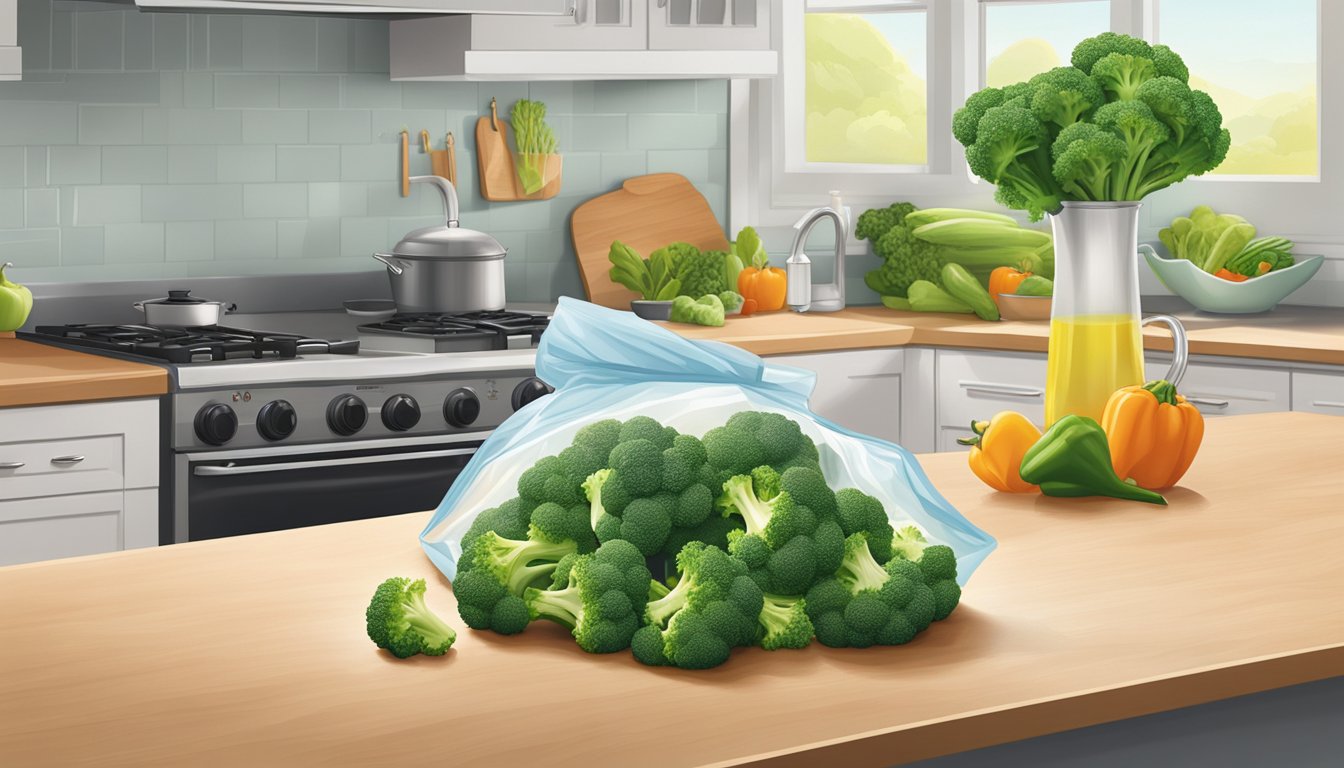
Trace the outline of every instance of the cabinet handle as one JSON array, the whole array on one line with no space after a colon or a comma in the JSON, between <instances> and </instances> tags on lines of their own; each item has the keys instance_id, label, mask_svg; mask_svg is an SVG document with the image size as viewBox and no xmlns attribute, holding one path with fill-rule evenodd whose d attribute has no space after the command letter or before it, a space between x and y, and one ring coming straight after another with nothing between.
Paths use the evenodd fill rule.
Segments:
<instances>
[{"instance_id":1,"label":"cabinet handle","mask_svg":"<svg viewBox=\"0 0 1344 768\"><path fill-rule=\"evenodd\" d=\"M1207 407L1221 409L1229 407L1230 403L1228 400L1223 400L1195 397L1188 397L1186 401L1198 406L1202 405Z\"/></svg>"},{"instance_id":2,"label":"cabinet handle","mask_svg":"<svg viewBox=\"0 0 1344 768\"><path fill-rule=\"evenodd\" d=\"M73 466L85 460L84 455L70 455L66 456L55 457L51 459L51 463L62 466Z\"/></svg>"},{"instance_id":3,"label":"cabinet handle","mask_svg":"<svg viewBox=\"0 0 1344 768\"><path fill-rule=\"evenodd\" d=\"M1043 397L1044 391L1038 388L1014 385L971 381L960 381L959 386L969 392L981 392L986 394L1021 397Z\"/></svg>"},{"instance_id":4,"label":"cabinet handle","mask_svg":"<svg viewBox=\"0 0 1344 768\"><path fill-rule=\"evenodd\" d=\"M24 467L27 463L20 461L13 461L11 462L0 462L0 470L17 469Z\"/></svg>"},{"instance_id":5,"label":"cabinet handle","mask_svg":"<svg viewBox=\"0 0 1344 768\"><path fill-rule=\"evenodd\" d=\"M1329 401L1320 400L1316 401L1311 404L1315 407L1344 408L1344 402L1336 401Z\"/></svg>"}]
</instances>

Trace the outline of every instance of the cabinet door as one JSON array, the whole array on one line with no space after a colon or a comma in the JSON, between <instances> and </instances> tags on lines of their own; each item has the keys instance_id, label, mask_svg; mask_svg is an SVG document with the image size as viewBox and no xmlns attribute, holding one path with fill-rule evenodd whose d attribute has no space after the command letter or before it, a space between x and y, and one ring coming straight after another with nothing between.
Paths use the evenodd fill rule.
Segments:
<instances>
[{"instance_id":1,"label":"cabinet door","mask_svg":"<svg viewBox=\"0 0 1344 768\"><path fill-rule=\"evenodd\" d=\"M810 401L810 408L818 415L854 431L898 443L901 438L901 378L903 371L903 355L900 349L877 349L769 357L766 362L803 368L817 373L817 382Z\"/></svg>"},{"instance_id":2,"label":"cabinet door","mask_svg":"<svg viewBox=\"0 0 1344 768\"><path fill-rule=\"evenodd\" d=\"M1046 359L1044 354L1017 354L938 349L937 353L936 372L938 451L962 449L954 439L970 435L970 423L975 420L987 420L1000 411L1011 410L1020 412L1039 425L1044 419L1044 399L1046 375Z\"/></svg>"},{"instance_id":3,"label":"cabinet door","mask_svg":"<svg viewBox=\"0 0 1344 768\"><path fill-rule=\"evenodd\" d=\"M19 79L21 72L21 50L17 45L17 0L0 0L0 81Z\"/></svg>"},{"instance_id":4,"label":"cabinet door","mask_svg":"<svg viewBox=\"0 0 1344 768\"><path fill-rule=\"evenodd\" d=\"M495 50L644 50L648 44L648 7L645 0L578 0L575 14L571 16L530 16L476 15L469 17L471 26L471 49L480 51Z\"/></svg>"},{"instance_id":5,"label":"cabinet door","mask_svg":"<svg viewBox=\"0 0 1344 768\"><path fill-rule=\"evenodd\" d=\"M1179 387L1180 392L1206 416L1289 411L1291 399L1290 373L1285 370L1203 363L1189 365ZM1164 356L1159 358L1149 353L1145 368L1146 377L1151 380L1164 376L1169 368Z\"/></svg>"},{"instance_id":6,"label":"cabinet door","mask_svg":"<svg viewBox=\"0 0 1344 768\"><path fill-rule=\"evenodd\" d=\"M115 551L123 549L123 492L110 492L48 497L18 501L0 502L0 566L51 559Z\"/></svg>"},{"instance_id":7,"label":"cabinet door","mask_svg":"<svg viewBox=\"0 0 1344 768\"><path fill-rule=\"evenodd\" d=\"M1344 374L1337 374L1294 371L1292 375L1292 410L1339 415L1344 415Z\"/></svg>"},{"instance_id":8,"label":"cabinet door","mask_svg":"<svg viewBox=\"0 0 1344 768\"><path fill-rule=\"evenodd\" d=\"M649 48L655 50L767 50L771 48L770 0L642 0L650 5L649 28Z\"/></svg>"}]
</instances>

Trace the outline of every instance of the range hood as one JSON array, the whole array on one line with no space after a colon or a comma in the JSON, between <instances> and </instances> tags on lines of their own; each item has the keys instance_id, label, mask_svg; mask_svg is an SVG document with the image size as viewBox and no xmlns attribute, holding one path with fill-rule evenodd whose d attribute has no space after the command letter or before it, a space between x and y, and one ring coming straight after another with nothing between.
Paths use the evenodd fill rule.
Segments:
<instances>
[{"instance_id":1,"label":"range hood","mask_svg":"<svg viewBox=\"0 0 1344 768\"><path fill-rule=\"evenodd\" d=\"M420 15L488 13L510 15L561 16L574 14L576 0L269 0L135 0L137 7L150 10L160 10L264 13L268 12L289 14L306 13L338 15L410 14Z\"/></svg>"}]
</instances>

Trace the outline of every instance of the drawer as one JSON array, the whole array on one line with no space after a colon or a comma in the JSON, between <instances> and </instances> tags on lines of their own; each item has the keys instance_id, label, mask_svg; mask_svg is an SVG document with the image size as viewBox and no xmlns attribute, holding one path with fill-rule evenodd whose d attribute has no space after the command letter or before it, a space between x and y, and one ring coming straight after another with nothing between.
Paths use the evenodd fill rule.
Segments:
<instances>
[{"instance_id":1,"label":"drawer","mask_svg":"<svg viewBox=\"0 0 1344 768\"><path fill-rule=\"evenodd\" d=\"M115 551L123 549L123 492L117 491L73 496L59 496L19 501L0 502L0 566L13 564Z\"/></svg>"},{"instance_id":2,"label":"drawer","mask_svg":"<svg viewBox=\"0 0 1344 768\"><path fill-rule=\"evenodd\" d=\"M1009 410L1020 412L1037 424L1044 421L1044 401L1047 365L1045 356L938 350L936 368L937 417L940 430L939 444L944 445L941 427L953 427L969 432L969 424L975 420L987 420L1000 411Z\"/></svg>"},{"instance_id":3,"label":"drawer","mask_svg":"<svg viewBox=\"0 0 1344 768\"><path fill-rule=\"evenodd\" d=\"M20 442L0 442L0 500L112 490L120 491L124 486L124 472L123 439L121 435L103 435L90 437Z\"/></svg>"},{"instance_id":4,"label":"drawer","mask_svg":"<svg viewBox=\"0 0 1344 768\"><path fill-rule=\"evenodd\" d=\"M1191 363L1188 367L1179 387L1180 392L1206 416L1289 411L1291 407L1291 385L1289 371L1263 368ZM1145 364L1145 372L1149 380L1164 376L1168 368L1167 362L1154 360Z\"/></svg>"},{"instance_id":5,"label":"drawer","mask_svg":"<svg viewBox=\"0 0 1344 768\"><path fill-rule=\"evenodd\" d=\"M875 349L767 357L767 363L794 366L812 371L817 374L816 385L811 395L809 406L814 413L850 430L897 443L901 441L901 381L904 364L903 350L898 349Z\"/></svg>"},{"instance_id":6,"label":"drawer","mask_svg":"<svg viewBox=\"0 0 1344 768\"><path fill-rule=\"evenodd\" d=\"M1340 415L1344 415L1344 374L1337 374L1306 372L1292 372L1292 410Z\"/></svg>"}]
</instances>

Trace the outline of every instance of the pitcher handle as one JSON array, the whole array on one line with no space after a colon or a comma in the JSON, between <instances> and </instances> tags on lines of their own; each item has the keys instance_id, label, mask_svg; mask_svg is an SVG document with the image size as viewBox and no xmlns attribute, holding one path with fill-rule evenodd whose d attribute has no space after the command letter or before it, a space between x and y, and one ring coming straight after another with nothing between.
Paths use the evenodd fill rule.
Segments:
<instances>
[{"instance_id":1,"label":"pitcher handle","mask_svg":"<svg viewBox=\"0 0 1344 768\"><path fill-rule=\"evenodd\" d=\"M1169 369L1164 378L1175 387L1179 388L1179 384L1185 373L1188 361L1188 342L1186 332L1181 322L1175 317L1168 315L1152 315L1141 319L1141 325L1147 325L1153 323L1165 325L1172 335L1173 347L1173 357Z\"/></svg>"}]
</instances>

